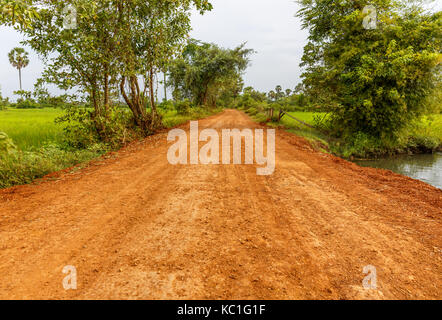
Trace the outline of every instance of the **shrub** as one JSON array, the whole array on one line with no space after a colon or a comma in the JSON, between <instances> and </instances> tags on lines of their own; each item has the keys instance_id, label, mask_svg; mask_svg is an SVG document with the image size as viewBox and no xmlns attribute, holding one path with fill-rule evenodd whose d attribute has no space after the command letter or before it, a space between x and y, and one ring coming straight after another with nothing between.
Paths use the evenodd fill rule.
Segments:
<instances>
[{"instance_id":1,"label":"shrub","mask_svg":"<svg viewBox=\"0 0 442 320\"><path fill-rule=\"evenodd\" d=\"M76 107L68 106L65 110L65 114L55 120L56 123L60 123L64 125L64 136L63 140L66 145L73 148L84 149L93 144L97 143L100 139L93 120L92 119L92 111L84 107Z\"/></svg>"},{"instance_id":2,"label":"shrub","mask_svg":"<svg viewBox=\"0 0 442 320\"><path fill-rule=\"evenodd\" d=\"M257 113L258 115L258 110L255 108L254 107L247 109L246 112L247 113L252 116L256 115Z\"/></svg>"},{"instance_id":3,"label":"shrub","mask_svg":"<svg viewBox=\"0 0 442 320\"><path fill-rule=\"evenodd\" d=\"M382 149L380 141L362 132L359 132L351 136L347 136L345 140L333 143L332 148L335 153L340 155L346 158L354 157L361 158L365 158L380 153Z\"/></svg>"},{"instance_id":4,"label":"shrub","mask_svg":"<svg viewBox=\"0 0 442 320\"><path fill-rule=\"evenodd\" d=\"M440 145L440 140L436 137L420 135L416 135L418 136L414 136L410 137L408 145L409 145L409 148L413 148L418 150L421 151L427 152L428 151L432 152L436 150L437 150Z\"/></svg>"},{"instance_id":5,"label":"shrub","mask_svg":"<svg viewBox=\"0 0 442 320\"><path fill-rule=\"evenodd\" d=\"M158 109L160 109L166 111L171 111L175 110L175 107L173 102L169 100L161 102L158 106L157 105Z\"/></svg>"},{"instance_id":6,"label":"shrub","mask_svg":"<svg viewBox=\"0 0 442 320\"><path fill-rule=\"evenodd\" d=\"M244 94L244 95L240 97L237 104L237 108L242 109L242 110L257 106L259 102L253 99L250 94Z\"/></svg>"},{"instance_id":7,"label":"shrub","mask_svg":"<svg viewBox=\"0 0 442 320\"><path fill-rule=\"evenodd\" d=\"M191 103L190 101L186 99L186 100L178 102L175 105L175 109L177 110L178 114L185 115L189 114L191 110Z\"/></svg>"},{"instance_id":8,"label":"shrub","mask_svg":"<svg viewBox=\"0 0 442 320\"><path fill-rule=\"evenodd\" d=\"M14 107L18 109L40 109L44 107L44 106L39 104L33 100L32 99L22 100L21 99L16 103L11 105Z\"/></svg>"},{"instance_id":9,"label":"shrub","mask_svg":"<svg viewBox=\"0 0 442 320\"><path fill-rule=\"evenodd\" d=\"M64 115L56 119L56 123L64 123L64 142L67 146L78 149L86 149L93 145L100 143L104 143L113 148L117 148L141 136L141 132L135 124L132 113L126 108L112 108L107 117L94 115L92 110L82 106L68 106Z\"/></svg>"}]
</instances>

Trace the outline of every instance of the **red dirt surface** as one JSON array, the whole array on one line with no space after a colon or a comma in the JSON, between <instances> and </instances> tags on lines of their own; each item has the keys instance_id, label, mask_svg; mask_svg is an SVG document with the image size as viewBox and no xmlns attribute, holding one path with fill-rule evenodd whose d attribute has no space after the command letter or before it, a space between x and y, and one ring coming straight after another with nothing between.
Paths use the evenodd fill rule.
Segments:
<instances>
[{"instance_id":1,"label":"red dirt surface","mask_svg":"<svg viewBox=\"0 0 442 320\"><path fill-rule=\"evenodd\" d=\"M62 173L39 183L0 191L0 299L419 299L442 299L442 191L421 182L386 171L361 167L330 155L317 152L303 139L278 129L276 139L276 172L270 176L257 176L255 165L206 165L171 166L167 160L167 133L156 135L123 150L110 158L94 162L84 169ZM200 122L200 128L262 128L241 112L229 110ZM63 290L63 267L71 264L78 269L78 290ZM362 287L363 269L367 265L376 266L378 275L378 290L366 290Z\"/></svg>"}]
</instances>

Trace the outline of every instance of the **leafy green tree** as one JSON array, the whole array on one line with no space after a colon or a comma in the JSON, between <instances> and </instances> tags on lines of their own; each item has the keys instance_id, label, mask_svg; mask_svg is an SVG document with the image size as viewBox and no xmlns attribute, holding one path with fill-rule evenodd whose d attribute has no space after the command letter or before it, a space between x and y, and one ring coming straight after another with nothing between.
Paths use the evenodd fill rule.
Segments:
<instances>
[{"instance_id":1,"label":"leafy green tree","mask_svg":"<svg viewBox=\"0 0 442 320\"><path fill-rule=\"evenodd\" d=\"M245 88L244 89L243 91L245 95L250 95L250 97L254 100L258 102L262 102L266 101L266 94L264 93L262 93L254 89L254 88L250 86Z\"/></svg>"},{"instance_id":2,"label":"leafy green tree","mask_svg":"<svg viewBox=\"0 0 442 320\"><path fill-rule=\"evenodd\" d=\"M29 62L28 53L22 48L15 47L8 55L9 61L12 66L16 68L19 72L19 80L20 90L24 90L22 88L22 75L21 70L29 65Z\"/></svg>"},{"instance_id":3,"label":"leafy green tree","mask_svg":"<svg viewBox=\"0 0 442 320\"><path fill-rule=\"evenodd\" d=\"M297 14L303 19L303 27L309 30L309 41L304 50L302 65L306 71L303 75L304 85L310 96L319 97L322 103L331 114L330 120L337 135L350 136L362 131L374 137L391 138L412 120L424 113L426 109L425 102L428 95L432 93L436 84L435 76L440 73L442 20L441 12L433 13L427 12L420 8L418 1L401 1L385 0L363 1L317 0L300 0L302 8ZM375 28L367 28L365 22L368 20L366 6L371 3L376 9Z\"/></svg>"},{"instance_id":4,"label":"leafy green tree","mask_svg":"<svg viewBox=\"0 0 442 320\"><path fill-rule=\"evenodd\" d=\"M278 100L284 97L284 93L281 85L277 85L275 89L276 96L276 100Z\"/></svg>"},{"instance_id":5,"label":"leafy green tree","mask_svg":"<svg viewBox=\"0 0 442 320\"><path fill-rule=\"evenodd\" d=\"M295 88L294 93L297 94L303 93L305 92L305 88L303 83L299 83Z\"/></svg>"},{"instance_id":6,"label":"leafy green tree","mask_svg":"<svg viewBox=\"0 0 442 320\"><path fill-rule=\"evenodd\" d=\"M30 26L32 20L38 17L37 11L32 5L32 0L19 0L21 1L13 0L0 0L0 25L4 24L10 26L18 26L21 28L25 28Z\"/></svg>"},{"instance_id":7,"label":"leafy green tree","mask_svg":"<svg viewBox=\"0 0 442 320\"><path fill-rule=\"evenodd\" d=\"M292 94L292 90L290 89L286 89L285 91L285 95L288 97Z\"/></svg>"},{"instance_id":8,"label":"leafy green tree","mask_svg":"<svg viewBox=\"0 0 442 320\"><path fill-rule=\"evenodd\" d=\"M39 18L33 21L32 26L24 31L28 39L27 43L45 60L46 66L41 81L54 84L64 90L75 89L84 94L94 111L91 115L98 131L104 135L106 120L108 116L109 103L108 99L111 84L115 85L118 77L117 63L115 59L117 45L113 29L117 24L117 16L112 12L111 7L103 7L110 3L89 1L35 1L39 6ZM66 9L76 7L78 17L75 25L67 29L68 15Z\"/></svg>"},{"instance_id":9,"label":"leafy green tree","mask_svg":"<svg viewBox=\"0 0 442 320\"><path fill-rule=\"evenodd\" d=\"M169 86L173 88L175 100L186 99L190 99L197 105L208 105L215 106L217 101L224 93L228 92L232 95L238 95L242 90L243 83L242 78L242 74L249 64L249 57L253 52L253 50L245 48L245 43L233 49L224 49L214 44L204 43L191 39L183 52L182 56L176 59L169 67Z\"/></svg>"},{"instance_id":10,"label":"leafy green tree","mask_svg":"<svg viewBox=\"0 0 442 320\"><path fill-rule=\"evenodd\" d=\"M191 30L190 17L190 10L195 7L201 14L213 8L207 0L190 0L168 1L157 0L147 2L143 0L131 1L133 2L120 1L120 12L122 28L120 30L122 44L119 57L123 63L120 67L123 71L123 76L120 86L121 92L127 104L137 113L138 109L141 126L145 127L145 120L149 120L151 129L158 120L155 104L155 96L154 79L158 72L165 69L173 57L181 51L185 44L186 38ZM151 117L146 119L143 100L147 94L150 98ZM138 75L145 75L145 90L139 91ZM125 79L127 79L130 95L126 94L124 90Z\"/></svg>"},{"instance_id":11,"label":"leafy green tree","mask_svg":"<svg viewBox=\"0 0 442 320\"><path fill-rule=\"evenodd\" d=\"M155 107L155 96L154 79L156 74L182 47L190 30L190 13L193 7L202 13L213 8L207 0L179 0L173 1L155 0L151 1L137 0L102 0L98 1L80 0L42 0L33 2L39 7L39 18L34 20L31 27L25 30L29 45L44 58L47 63L43 78L46 82L55 84L63 90L76 89L85 95L94 109L92 116L98 130L104 135L110 118L111 97L120 94L132 112L135 122L146 134L152 132L159 124L159 117ZM66 15L66 8L73 8L76 15L75 23L72 27L66 28L67 18L70 23L70 14ZM141 80L145 86L140 85Z\"/></svg>"},{"instance_id":12,"label":"leafy green tree","mask_svg":"<svg viewBox=\"0 0 442 320\"><path fill-rule=\"evenodd\" d=\"M297 103L299 107L304 108L305 108L307 104L306 97L304 93L300 93L297 97Z\"/></svg>"},{"instance_id":13,"label":"leafy green tree","mask_svg":"<svg viewBox=\"0 0 442 320\"><path fill-rule=\"evenodd\" d=\"M277 95L275 91L271 90L268 94L269 99L272 101L276 101L277 97Z\"/></svg>"}]
</instances>

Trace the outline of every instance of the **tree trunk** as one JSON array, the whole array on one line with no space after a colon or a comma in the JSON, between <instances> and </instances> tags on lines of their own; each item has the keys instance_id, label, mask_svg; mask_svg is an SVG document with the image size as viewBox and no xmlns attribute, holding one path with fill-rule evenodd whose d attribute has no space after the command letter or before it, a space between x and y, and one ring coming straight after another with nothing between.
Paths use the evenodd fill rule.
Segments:
<instances>
[{"instance_id":1,"label":"tree trunk","mask_svg":"<svg viewBox=\"0 0 442 320\"><path fill-rule=\"evenodd\" d=\"M153 68L151 68L149 74L149 82L150 92L151 110L152 117L151 122L151 128L153 129L155 124L156 116L156 110L154 92L154 85L153 72Z\"/></svg>"},{"instance_id":2,"label":"tree trunk","mask_svg":"<svg viewBox=\"0 0 442 320\"><path fill-rule=\"evenodd\" d=\"M167 87L166 83L167 81L166 72L164 72L164 101L165 101L169 100L167 98Z\"/></svg>"},{"instance_id":3,"label":"tree trunk","mask_svg":"<svg viewBox=\"0 0 442 320\"><path fill-rule=\"evenodd\" d=\"M134 116L137 125L142 129L145 134L147 134L152 131L148 124L149 120L144 103L142 100L141 95L142 94L139 87L137 76L131 75L128 80L130 91L130 98L126 93L125 89L126 77L123 76L120 85L120 90L126 103L131 110Z\"/></svg>"},{"instance_id":4,"label":"tree trunk","mask_svg":"<svg viewBox=\"0 0 442 320\"><path fill-rule=\"evenodd\" d=\"M95 84L93 87L92 85L92 101L94 108L94 113L95 117L98 117L100 114L100 112L97 99L97 92Z\"/></svg>"},{"instance_id":5,"label":"tree trunk","mask_svg":"<svg viewBox=\"0 0 442 320\"><path fill-rule=\"evenodd\" d=\"M22 92L22 81L21 72L21 68L17 69L19 70L19 79L20 89Z\"/></svg>"},{"instance_id":6,"label":"tree trunk","mask_svg":"<svg viewBox=\"0 0 442 320\"><path fill-rule=\"evenodd\" d=\"M158 94L159 82L157 73L155 73L156 86L155 91L155 101L157 102L159 101L158 96Z\"/></svg>"},{"instance_id":7,"label":"tree trunk","mask_svg":"<svg viewBox=\"0 0 442 320\"><path fill-rule=\"evenodd\" d=\"M108 67L106 63L105 67L104 86L104 98L105 116L106 120L108 120L109 114L109 82Z\"/></svg>"},{"instance_id":8,"label":"tree trunk","mask_svg":"<svg viewBox=\"0 0 442 320\"><path fill-rule=\"evenodd\" d=\"M202 101L201 101L203 106L205 106L207 103L208 93L209 89L208 91L208 86L206 86L202 97Z\"/></svg>"},{"instance_id":9,"label":"tree trunk","mask_svg":"<svg viewBox=\"0 0 442 320\"><path fill-rule=\"evenodd\" d=\"M134 116L136 124L140 127L142 127L142 125L140 115L137 109L127 95L124 87L126 82L126 77L123 76L120 83L120 91L127 105L128 105Z\"/></svg>"},{"instance_id":10,"label":"tree trunk","mask_svg":"<svg viewBox=\"0 0 442 320\"><path fill-rule=\"evenodd\" d=\"M97 89L96 84L92 85L92 92L91 96L94 109L94 112L93 119L95 127L99 134L101 138L102 138L106 139L105 134L105 130L103 122L99 118L101 115L100 104L97 97Z\"/></svg>"},{"instance_id":11,"label":"tree trunk","mask_svg":"<svg viewBox=\"0 0 442 320\"><path fill-rule=\"evenodd\" d=\"M283 111L281 110L279 110L278 121L279 123L281 120L283 115Z\"/></svg>"}]
</instances>

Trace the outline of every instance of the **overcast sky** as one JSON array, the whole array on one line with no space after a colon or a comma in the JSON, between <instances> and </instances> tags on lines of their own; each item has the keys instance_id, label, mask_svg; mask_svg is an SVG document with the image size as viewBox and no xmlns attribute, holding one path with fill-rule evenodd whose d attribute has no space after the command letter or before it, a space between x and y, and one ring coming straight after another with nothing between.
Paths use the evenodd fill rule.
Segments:
<instances>
[{"instance_id":1,"label":"overcast sky","mask_svg":"<svg viewBox=\"0 0 442 320\"><path fill-rule=\"evenodd\" d=\"M247 47L258 51L252 57L252 63L245 76L246 85L250 85L262 91L269 91L279 84L286 88L294 89L299 80L300 72L299 66L307 36L307 32L301 29L301 22L295 15L299 7L294 0L213 0L214 10L202 16L194 15L193 22L194 31L191 33L194 38L209 42L214 42L225 47L235 47L243 42L247 42Z\"/></svg>"},{"instance_id":2,"label":"overcast sky","mask_svg":"<svg viewBox=\"0 0 442 320\"><path fill-rule=\"evenodd\" d=\"M262 91L269 91L279 84L286 88L294 88L299 80L300 72L299 65L307 35L305 31L301 30L299 19L294 16L299 7L293 0L212 0L214 7L213 11L201 16L195 13L192 19L193 30L191 36L202 41L216 43L221 46L232 48L246 41L248 47L258 51L252 57L252 63L245 76L246 85L250 85ZM12 97L14 91L19 89L18 71L9 64L7 54L13 48L19 45L23 39L20 34L9 28L0 27L0 83L2 95ZM36 79L40 76L43 66L37 55L27 48L30 53L30 64L23 72L23 86L25 90L32 90ZM58 90L51 88L52 93L58 93Z\"/></svg>"}]
</instances>

